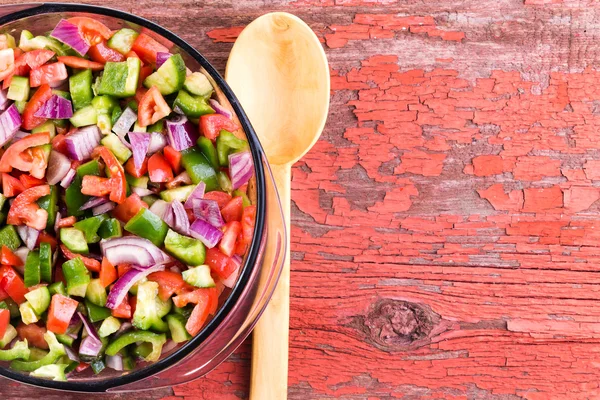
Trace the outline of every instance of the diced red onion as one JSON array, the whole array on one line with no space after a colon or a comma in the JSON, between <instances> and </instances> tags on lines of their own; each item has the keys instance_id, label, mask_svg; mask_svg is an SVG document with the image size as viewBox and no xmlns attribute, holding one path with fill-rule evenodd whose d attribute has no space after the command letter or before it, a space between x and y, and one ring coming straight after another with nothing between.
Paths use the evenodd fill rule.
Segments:
<instances>
[{"instance_id":1,"label":"diced red onion","mask_svg":"<svg viewBox=\"0 0 600 400\"><path fill-rule=\"evenodd\" d=\"M53 95L35 112L34 116L39 117L51 119L67 119L73 117L73 110L71 101L57 95Z\"/></svg>"},{"instance_id":2,"label":"diced red onion","mask_svg":"<svg viewBox=\"0 0 600 400\"><path fill-rule=\"evenodd\" d=\"M223 280L222 281L222 282L225 286L232 289L236 282L239 275L242 259L239 255L234 255L231 257L231 261L232 261L237 265L235 270L233 271L229 277Z\"/></svg>"},{"instance_id":3,"label":"diced red onion","mask_svg":"<svg viewBox=\"0 0 600 400\"><path fill-rule=\"evenodd\" d=\"M157 69L161 67L160 66L172 56L172 54L167 52L157 52L156 59L156 67Z\"/></svg>"},{"instance_id":4,"label":"diced red onion","mask_svg":"<svg viewBox=\"0 0 600 400\"><path fill-rule=\"evenodd\" d=\"M202 241L206 247L211 248L215 247L222 237L223 233L212 225L205 221L201 219L196 219L192 224L190 228L190 235Z\"/></svg>"},{"instance_id":5,"label":"diced red onion","mask_svg":"<svg viewBox=\"0 0 600 400\"><path fill-rule=\"evenodd\" d=\"M188 120L186 116L178 115L178 116L166 122L169 143L176 151L183 151L195 145L199 135L196 127Z\"/></svg>"},{"instance_id":6,"label":"diced red onion","mask_svg":"<svg viewBox=\"0 0 600 400\"><path fill-rule=\"evenodd\" d=\"M103 241L100 244L104 256L114 265L122 263L135 264L145 267L170 261L171 259L169 256L147 239L133 236L115 238Z\"/></svg>"},{"instance_id":7,"label":"diced red onion","mask_svg":"<svg viewBox=\"0 0 600 400\"><path fill-rule=\"evenodd\" d=\"M184 204L184 207L190 209L188 208L193 208L193 200L199 199L203 198L205 193L206 185L204 182L199 182L191 193L186 200Z\"/></svg>"},{"instance_id":8,"label":"diced red onion","mask_svg":"<svg viewBox=\"0 0 600 400\"><path fill-rule=\"evenodd\" d=\"M178 201L173 201L169 203L169 204L164 213L163 218L164 222L168 225L175 231L181 234L185 235L189 234L190 225L188 217L186 212L182 204Z\"/></svg>"},{"instance_id":9,"label":"diced red onion","mask_svg":"<svg viewBox=\"0 0 600 400\"><path fill-rule=\"evenodd\" d=\"M205 199L194 199L193 202L193 208L194 216L207 222L216 228L220 228L225 225L224 221L217 202L213 200Z\"/></svg>"},{"instance_id":10,"label":"diced red onion","mask_svg":"<svg viewBox=\"0 0 600 400\"><path fill-rule=\"evenodd\" d=\"M133 155L133 159L135 168L139 170L142 166L149 148L150 140L150 134L145 132L129 132L128 135Z\"/></svg>"},{"instance_id":11,"label":"diced red onion","mask_svg":"<svg viewBox=\"0 0 600 400\"><path fill-rule=\"evenodd\" d=\"M112 131L118 135L125 135L131 128L137 120L137 114L129 107L127 107L120 116L115 123L112 129Z\"/></svg>"},{"instance_id":12,"label":"diced red onion","mask_svg":"<svg viewBox=\"0 0 600 400\"><path fill-rule=\"evenodd\" d=\"M58 235L60 228L59 223L61 219L61 213L59 212L57 212L54 225L54 230Z\"/></svg>"},{"instance_id":13,"label":"diced red onion","mask_svg":"<svg viewBox=\"0 0 600 400\"><path fill-rule=\"evenodd\" d=\"M78 362L80 362L80 360L78 356L75 352L74 350L67 346L64 346L64 348L68 358L73 361Z\"/></svg>"},{"instance_id":14,"label":"diced red onion","mask_svg":"<svg viewBox=\"0 0 600 400\"><path fill-rule=\"evenodd\" d=\"M65 188L65 189L69 187L73 181L76 175L76 170L72 168L71 167L65 176L61 181L60 184L61 187Z\"/></svg>"},{"instance_id":15,"label":"diced red onion","mask_svg":"<svg viewBox=\"0 0 600 400\"><path fill-rule=\"evenodd\" d=\"M35 248L40 232L37 230L30 227L23 225L21 225L16 227L18 233L23 242L29 250L33 250Z\"/></svg>"},{"instance_id":16,"label":"diced red onion","mask_svg":"<svg viewBox=\"0 0 600 400\"><path fill-rule=\"evenodd\" d=\"M106 307L110 309L113 309L120 305L130 288L141 279L154 272L161 271L166 267L163 265L155 265L144 270L139 270L135 268L131 268L116 281L109 293L107 298Z\"/></svg>"},{"instance_id":17,"label":"diced red onion","mask_svg":"<svg viewBox=\"0 0 600 400\"><path fill-rule=\"evenodd\" d=\"M81 312L77 312L84 326L88 336L84 338L81 342L79 349L79 354L93 357L98 356L103 346L99 336L95 328L85 315L84 316Z\"/></svg>"},{"instance_id":18,"label":"diced red onion","mask_svg":"<svg viewBox=\"0 0 600 400\"><path fill-rule=\"evenodd\" d=\"M209 103L212 108L216 111L216 113L223 115L230 119L232 119L233 115L231 111L230 111L219 103L218 101L213 99L209 99Z\"/></svg>"},{"instance_id":19,"label":"diced red onion","mask_svg":"<svg viewBox=\"0 0 600 400\"><path fill-rule=\"evenodd\" d=\"M83 211L100 205L105 204L110 201L105 197L92 197L82 205L78 210Z\"/></svg>"},{"instance_id":20,"label":"diced red onion","mask_svg":"<svg viewBox=\"0 0 600 400\"><path fill-rule=\"evenodd\" d=\"M107 203L99 205L93 208L92 209L92 215L95 216L99 215L104 214L112 210L116 207L116 203L112 202L107 202Z\"/></svg>"},{"instance_id":21,"label":"diced red onion","mask_svg":"<svg viewBox=\"0 0 600 400\"><path fill-rule=\"evenodd\" d=\"M250 152L247 151L243 152L235 153L229 155L229 170L232 186L234 190L242 186L248 182L252 176L254 169L252 159Z\"/></svg>"},{"instance_id":22,"label":"diced red onion","mask_svg":"<svg viewBox=\"0 0 600 400\"><path fill-rule=\"evenodd\" d=\"M150 206L149 210L162 219L169 204L165 201L160 199L158 199Z\"/></svg>"},{"instance_id":23,"label":"diced red onion","mask_svg":"<svg viewBox=\"0 0 600 400\"><path fill-rule=\"evenodd\" d=\"M150 141L148 150L148 154L152 154L157 152L161 150L167 145L167 141L166 136L159 132L153 132L151 133L150 134Z\"/></svg>"},{"instance_id":24,"label":"diced red onion","mask_svg":"<svg viewBox=\"0 0 600 400\"><path fill-rule=\"evenodd\" d=\"M13 104L0 114L0 146L2 146L12 139L19 130L22 122L21 117L15 105Z\"/></svg>"},{"instance_id":25,"label":"diced red onion","mask_svg":"<svg viewBox=\"0 0 600 400\"><path fill-rule=\"evenodd\" d=\"M79 29L77 25L73 24L66 20L61 19L54 29L51 33L50 36L58 40L74 49L78 53L82 56L86 54L90 47L88 43L83 38Z\"/></svg>"},{"instance_id":26,"label":"diced red onion","mask_svg":"<svg viewBox=\"0 0 600 400\"><path fill-rule=\"evenodd\" d=\"M48 166L46 170L46 179L49 185L55 185L65 178L71 168L71 162L68 157L61 153L55 150L51 150L48 162Z\"/></svg>"},{"instance_id":27,"label":"diced red onion","mask_svg":"<svg viewBox=\"0 0 600 400\"><path fill-rule=\"evenodd\" d=\"M10 99L8 99L7 94L8 94L8 90L0 90L0 111L2 111L6 109L10 104Z\"/></svg>"},{"instance_id":28,"label":"diced red onion","mask_svg":"<svg viewBox=\"0 0 600 400\"><path fill-rule=\"evenodd\" d=\"M122 371L124 370L123 363L123 359L121 355L117 354L113 356L106 355L108 356L105 357L106 361L106 366L114 370L118 371Z\"/></svg>"},{"instance_id":29,"label":"diced red onion","mask_svg":"<svg viewBox=\"0 0 600 400\"><path fill-rule=\"evenodd\" d=\"M102 136L99 128L96 124L79 128L74 132L65 137L65 142L68 155L73 159L79 161L87 160L91 156L92 152L99 144Z\"/></svg>"},{"instance_id":30,"label":"diced red onion","mask_svg":"<svg viewBox=\"0 0 600 400\"><path fill-rule=\"evenodd\" d=\"M131 187L131 191L141 197L142 197L154 194L153 193L152 191L146 188L135 187Z\"/></svg>"}]
</instances>

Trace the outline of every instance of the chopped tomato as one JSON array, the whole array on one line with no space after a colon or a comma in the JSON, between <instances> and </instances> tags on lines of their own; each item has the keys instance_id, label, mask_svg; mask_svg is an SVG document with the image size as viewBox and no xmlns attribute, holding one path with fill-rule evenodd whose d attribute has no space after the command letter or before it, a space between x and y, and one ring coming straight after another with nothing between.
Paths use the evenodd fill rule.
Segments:
<instances>
[{"instance_id":1,"label":"chopped tomato","mask_svg":"<svg viewBox=\"0 0 600 400\"><path fill-rule=\"evenodd\" d=\"M156 153L150 157L148 161L148 170L151 183L152 182L158 183L167 182L173 179L173 172L169 164L161 153Z\"/></svg>"},{"instance_id":2,"label":"chopped tomato","mask_svg":"<svg viewBox=\"0 0 600 400\"><path fill-rule=\"evenodd\" d=\"M214 315L216 312L218 308L218 301L220 290L216 287L212 287L214 288L208 288L209 294L209 314Z\"/></svg>"},{"instance_id":3,"label":"chopped tomato","mask_svg":"<svg viewBox=\"0 0 600 400\"><path fill-rule=\"evenodd\" d=\"M147 173L148 169L148 158L145 158L142 164L142 166L138 169L135 168L135 163L134 165L133 157L132 157L126 162L125 167L125 171L132 176L138 178L143 176Z\"/></svg>"},{"instance_id":4,"label":"chopped tomato","mask_svg":"<svg viewBox=\"0 0 600 400\"><path fill-rule=\"evenodd\" d=\"M11 251L7 246L3 245L2 246L0 253L0 262L2 265L17 266L22 266L23 264L22 260Z\"/></svg>"},{"instance_id":5,"label":"chopped tomato","mask_svg":"<svg viewBox=\"0 0 600 400\"><path fill-rule=\"evenodd\" d=\"M161 300L166 301L175 293L179 294L188 291L193 291L194 287L185 282L180 274L172 271L159 271L148 275L148 280L156 282L159 284L159 296Z\"/></svg>"},{"instance_id":6,"label":"chopped tomato","mask_svg":"<svg viewBox=\"0 0 600 400\"><path fill-rule=\"evenodd\" d=\"M226 256L230 257L234 255L236 245L236 241L241 231L242 227L240 222L236 221L231 221L226 224L224 228L224 233L222 238L219 244L219 248Z\"/></svg>"},{"instance_id":7,"label":"chopped tomato","mask_svg":"<svg viewBox=\"0 0 600 400\"><path fill-rule=\"evenodd\" d=\"M36 87L40 86L44 84L51 84L59 82L68 78L68 75L65 64L61 62L57 62L55 63L47 64L31 70L30 75L30 87Z\"/></svg>"},{"instance_id":8,"label":"chopped tomato","mask_svg":"<svg viewBox=\"0 0 600 400\"><path fill-rule=\"evenodd\" d=\"M243 210L241 222L242 226L242 239L243 243L247 244L251 243L254 231L256 215L256 205L251 205L244 208Z\"/></svg>"},{"instance_id":9,"label":"chopped tomato","mask_svg":"<svg viewBox=\"0 0 600 400\"><path fill-rule=\"evenodd\" d=\"M0 337L4 337L4 335L9 324L10 320L10 311L7 309L0 309Z\"/></svg>"},{"instance_id":10,"label":"chopped tomato","mask_svg":"<svg viewBox=\"0 0 600 400\"><path fill-rule=\"evenodd\" d=\"M220 209L226 206L232 198L232 196L225 192L216 191L213 191L205 193L203 198L206 199L216 201Z\"/></svg>"},{"instance_id":11,"label":"chopped tomato","mask_svg":"<svg viewBox=\"0 0 600 400\"><path fill-rule=\"evenodd\" d=\"M41 147L35 147L30 150L31 158L31 168L29 171L31 176L35 178L41 179L45 177L48 161L48 153Z\"/></svg>"},{"instance_id":12,"label":"chopped tomato","mask_svg":"<svg viewBox=\"0 0 600 400\"><path fill-rule=\"evenodd\" d=\"M112 32L107 26L95 19L87 17L73 17L66 20L75 25L77 25L85 41L90 45L96 45L104 40L102 39L107 40L112 36Z\"/></svg>"},{"instance_id":13,"label":"chopped tomato","mask_svg":"<svg viewBox=\"0 0 600 400\"><path fill-rule=\"evenodd\" d=\"M77 222L77 218L74 216L71 216L67 217L59 219L56 225L59 228L71 227L72 226Z\"/></svg>"},{"instance_id":14,"label":"chopped tomato","mask_svg":"<svg viewBox=\"0 0 600 400\"><path fill-rule=\"evenodd\" d=\"M30 324L26 325L22 322L17 325L16 329L18 334L19 339L23 340L27 340L29 345L42 349L50 349L44 337L45 332L46 333L47 329L38 325L34 324Z\"/></svg>"},{"instance_id":15,"label":"chopped tomato","mask_svg":"<svg viewBox=\"0 0 600 400\"><path fill-rule=\"evenodd\" d=\"M58 244L56 238L52 235L51 235L44 231L41 231L38 237L38 243L35 245L39 246L40 243L46 243L50 244L52 251L56 250Z\"/></svg>"},{"instance_id":16,"label":"chopped tomato","mask_svg":"<svg viewBox=\"0 0 600 400\"><path fill-rule=\"evenodd\" d=\"M75 372L81 372L87 369L90 365L90 364L82 362L80 362L78 366L75 368Z\"/></svg>"},{"instance_id":17,"label":"chopped tomato","mask_svg":"<svg viewBox=\"0 0 600 400\"><path fill-rule=\"evenodd\" d=\"M143 127L156 123L159 120L169 115L171 110L156 86L152 86L144 95L142 99L139 101L138 110L138 123Z\"/></svg>"},{"instance_id":18,"label":"chopped tomato","mask_svg":"<svg viewBox=\"0 0 600 400\"><path fill-rule=\"evenodd\" d=\"M23 185L25 189L26 189L44 184L46 182L42 179L39 179L32 176L28 174L20 174L19 179Z\"/></svg>"},{"instance_id":19,"label":"chopped tomato","mask_svg":"<svg viewBox=\"0 0 600 400\"><path fill-rule=\"evenodd\" d=\"M198 303L194 308L191 314L186 323L185 327L187 331L190 335L194 336L200 332L206 321L209 315L209 305L204 303Z\"/></svg>"},{"instance_id":20,"label":"chopped tomato","mask_svg":"<svg viewBox=\"0 0 600 400\"><path fill-rule=\"evenodd\" d=\"M150 207L135 193L129 196L124 202L116 206L112 212L112 216L124 222L128 222L142 207L146 208Z\"/></svg>"},{"instance_id":21,"label":"chopped tomato","mask_svg":"<svg viewBox=\"0 0 600 400\"><path fill-rule=\"evenodd\" d=\"M65 139L66 139L66 135L64 134L59 134L52 138L51 143L53 149L61 153L65 154L67 151Z\"/></svg>"},{"instance_id":22,"label":"chopped tomato","mask_svg":"<svg viewBox=\"0 0 600 400\"><path fill-rule=\"evenodd\" d=\"M234 251L234 254L241 256L242 256L246 253L247 245L244 241L243 236L241 231L237 239Z\"/></svg>"},{"instance_id":23,"label":"chopped tomato","mask_svg":"<svg viewBox=\"0 0 600 400\"><path fill-rule=\"evenodd\" d=\"M54 52L49 50L43 49L38 49L23 53L19 58L22 58L27 66L32 69L38 68L47 63L55 54Z\"/></svg>"},{"instance_id":24,"label":"chopped tomato","mask_svg":"<svg viewBox=\"0 0 600 400\"><path fill-rule=\"evenodd\" d=\"M8 77L13 75L15 68L15 53L13 48L6 49L0 50L0 81Z\"/></svg>"},{"instance_id":25,"label":"chopped tomato","mask_svg":"<svg viewBox=\"0 0 600 400\"><path fill-rule=\"evenodd\" d=\"M165 37L145 27L142 27L139 33L141 34L145 34L149 36L167 48L167 49L171 49L174 45L174 43Z\"/></svg>"},{"instance_id":26,"label":"chopped tomato","mask_svg":"<svg viewBox=\"0 0 600 400\"><path fill-rule=\"evenodd\" d=\"M87 269L93 272L100 272L100 262L92 258L86 257L79 254L72 253L68 248L62 244L60 246L62 252L65 257L69 260L76 258L80 258Z\"/></svg>"},{"instance_id":27,"label":"chopped tomato","mask_svg":"<svg viewBox=\"0 0 600 400\"><path fill-rule=\"evenodd\" d=\"M147 77L153 73L153 67L150 65L146 65L142 67L141 67L140 71L139 80L139 84L140 88L142 86L144 81Z\"/></svg>"},{"instance_id":28,"label":"chopped tomato","mask_svg":"<svg viewBox=\"0 0 600 400\"><path fill-rule=\"evenodd\" d=\"M24 296L28 291L21 276L10 266L0 266L0 288L6 292L16 303L20 304L26 301Z\"/></svg>"},{"instance_id":29,"label":"chopped tomato","mask_svg":"<svg viewBox=\"0 0 600 400\"><path fill-rule=\"evenodd\" d=\"M8 293L7 293L2 289L0 287L0 301L7 299L9 297Z\"/></svg>"},{"instance_id":30,"label":"chopped tomato","mask_svg":"<svg viewBox=\"0 0 600 400\"><path fill-rule=\"evenodd\" d=\"M238 130L240 127L234 122L225 116L218 114L209 114L201 116L199 124L201 129L200 129L204 136L214 141L218 137L221 130L226 130L232 132Z\"/></svg>"},{"instance_id":31,"label":"chopped tomato","mask_svg":"<svg viewBox=\"0 0 600 400\"><path fill-rule=\"evenodd\" d=\"M99 276L100 282L103 287L107 287L114 282L117 278L117 272L115 267L109 262L107 258L103 258L102 262Z\"/></svg>"},{"instance_id":32,"label":"chopped tomato","mask_svg":"<svg viewBox=\"0 0 600 400\"><path fill-rule=\"evenodd\" d=\"M63 334L67 331L70 321L77 309L79 303L75 300L57 293L52 296L51 304L49 308L46 325L48 330L56 334Z\"/></svg>"},{"instance_id":33,"label":"chopped tomato","mask_svg":"<svg viewBox=\"0 0 600 400\"><path fill-rule=\"evenodd\" d=\"M41 230L45 228L48 217L47 211L39 207L36 202L40 198L49 194L50 194L50 185L41 185L27 189L17 196L10 207L7 219L7 223L13 225L20 225L24 224L34 229Z\"/></svg>"},{"instance_id":34,"label":"chopped tomato","mask_svg":"<svg viewBox=\"0 0 600 400\"><path fill-rule=\"evenodd\" d=\"M7 198L13 197L17 195L25 190L25 188L19 179L12 176L7 173L2 173L2 181L3 193Z\"/></svg>"},{"instance_id":35,"label":"chopped tomato","mask_svg":"<svg viewBox=\"0 0 600 400\"><path fill-rule=\"evenodd\" d=\"M44 103L52 97L52 90L49 85L41 85L38 89L27 103L22 114L22 125L23 129L27 130L31 130L46 121L46 119L41 117L37 117L34 115Z\"/></svg>"},{"instance_id":36,"label":"chopped tomato","mask_svg":"<svg viewBox=\"0 0 600 400\"><path fill-rule=\"evenodd\" d=\"M132 317L132 310L129 302L128 295L126 294L124 299L123 300L116 308L112 309L111 313L113 317L119 318L123 318L128 319Z\"/></svg>"},{"instance_id":37,"label":"chopped tomato","mask_svg":"<svg viewBox=\"0 0 600 400\"><path fill-rule=\"evenodd\" d=\"M206 288L194 288L194 286L192 291L185 291L178 295L173 298L173 302L175 306L180 308L185 306L190 303L194 304L198 304L200 302L205 302L209 303L211 292Z\"/></svg>"},{"instance_id":38,"label":"chopped tomato","mask_svg":"<svg viewBox=\"0 0 600 400\"><path fill-rule=\"evenodd\" d=\"M127 184L123 167L119 161L115 157L105 146L100 146L95 149L93 154L99 155L106 165L110 172L111 177L106 180L108 178L101 178L91 175L84 176L82 183L82 193L94 196L100 196L108 194L111 201L121 204L126 198ZM96 193L104 193L102 194L94 194Z\"/></svg>"},{"instance_id":39,"label":"chopped tomato","mask_svg":"<svg viewBox=\"0 0 600 400\"><path fill-rule=\"evenodd\" d=\"M140 103L145 95L148 91L149 90L142 86L139 86L136 90L135 96L134 97L138 104Z\"/></svg>"},{"instance_id":40,"label":"chopped tomato","mask_svg":"<svg viewBox=\"0 0 600 400\"><path fill-rule=\"evenodd\" d=\"M118 277L121 277L128 271L132 268L130 264L124 263L122 263L117 265Z\"/></svg>"},{"instance_id":41,"label":"chopped tomato","mask_svg":"<svg viewBox=\"0 0 600 400\"><path fill-rule=\"evenodd\" d=\"M236 263L218 249L216 248L212 248L206 250L206 258L205 262L211 269L211 271L217 275L222 279L227 279L238 267Z\"/></svg>"},{"instance_id":42,"label":"chopped tomato","mask_svg":"<svg viewBox=\"0 0 600 400\"><path fill-rule=\"evenodd\" d=\"M178 296L173 299L174 304L178 307L182 307L189 303L192 303L196 304L186 324L186 330L192 335L196 335L203 327L210 313L215 310L218 303L218 292L212 288L210 289L200 289Z\"/></svg>"},{"instance_id":43,"label":"chopped tomato","mask_svg":"<svg viewBox=\"0 0 600 400\"><path fill-rule=\"evenodd\" d=\"M36 154L34 154L30 148L50 143L50 136L48 132L43 132L29 135L13 143L4 153L0 159L0 172L11 172L13 167L24 172L30 171L36 167L35 162Z\"/></svg>"},{"instance_id":44,"label":"chopped tomato","mask_svg":"<svg viewBox=\"0 0 600 400\"><path fill-rule=\"evenodd\" d=\"M156 57L158 52L169 52L169 49L161 44L150 36L143 33L138 36L133 44L132 49L134 51L138 54L141 59L148 63L152 64L156 64Z\"/></svg>"},{"instance_id":45,"label":"chopped tomato","mask_svg":"<svg viewBox=\"0 0 600 400\"><path fill-rule=\"evenodd\" d=\"M54 282L61 282L65 285L67 285L66 280L63 273L62 268L55 268L54 271Z\"/></svg>"},{"instance_id":46,"label":"chopped tomato","mask_svg":"<svg viewBox=\"0 0 600 400\"><path fill-rule=\"evenodd\" d=\"M93 61L104 64L107 62L120 62L126 59L124 55L117 51L107 46L106 42L104 41L90 47L88 54Z\"/></svg>"},{"instance_id":47,"label":"chopped tomato","mask_svg":"<svg viewBox=\"0 0 600 400\"><path fill-rule=\"evenodd\" d=\"M188 185L192 184L192 183L191 179L186 171L184 171L176 176L168 182L166 184L167 189L170 189L175 188L181 185Z\"/></svg>"},{"instance_id":48,"label":"chopped tomato","mask_svg":"<svg viewBox=\"0 0 600 400\"><path fill-rule=\"evenodd\" d=\"M74 56L58 56L57 58L59 62L61 62L67 66L72 68L79 69L90 69L94 71L99 71L104 68L104 64L102 63L89 60L80 57Z\"/></svg>"},{"instance_id":49,"label":"chopped tomato","mask_svg":"<svg viewBox=\"0 0 600 400\"><path fill-rule=\"evenodd\" d=\"M175 172L178 173L181 171L181 153L173 148L171 145L167 146L163 149L164 156L167 161Z\"/></svg>"},{"instance_id":50,"label":"chopped tomato","mask_svg":"<svg viewBox=\"0 0 600 400\"><path fill-rule=\"evenodd\" d=\"M240 221L242 217L243 209L243 199L240 195L230 200L225 206L221 208L221 213L223 217L226 222L236 221Z\"/></svg>"},{"instance_id":51,"label":"chopped tomato","mask_svg":"<svg viewBox=\"0 0 600 400\"><path fill-rule=\"evenodd\" d=\"M131 313L132 315L134 314L136 310L137 300L137 296L133 295L129 298L129 304L131 309Z\"/></svg>"}]
</instances>

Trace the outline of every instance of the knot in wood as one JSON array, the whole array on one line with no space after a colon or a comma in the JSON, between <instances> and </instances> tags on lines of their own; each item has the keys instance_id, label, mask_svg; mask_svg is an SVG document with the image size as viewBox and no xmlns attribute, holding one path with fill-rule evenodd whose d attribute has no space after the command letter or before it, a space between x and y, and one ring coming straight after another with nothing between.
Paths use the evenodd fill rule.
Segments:
<instances>
[{"instance_id":1,"label":"knot in wood","mask_svg":"<svg viewBox=\"0 0 600 400\"><path fill-rule=\"evenodd\" d=\"M440 317L427 306L394 299L379 299L371 308L370 312L365 316L357 316L351 325L365 334L368 342L385 351L396 351L419 347L430 342L429 338L433 328L440 322Z\"/></svg>"}]
</instances>

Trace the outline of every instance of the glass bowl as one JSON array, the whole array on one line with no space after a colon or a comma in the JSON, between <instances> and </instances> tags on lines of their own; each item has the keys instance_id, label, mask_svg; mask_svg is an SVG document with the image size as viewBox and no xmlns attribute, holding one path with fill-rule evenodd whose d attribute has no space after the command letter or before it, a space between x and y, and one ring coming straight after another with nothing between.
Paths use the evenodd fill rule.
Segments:
<instances>
[{"instance_id":1,"label":"glass bowl","mask_svg":"<svg viewBox=\"0 0 600 400\"><path fill-rule=\"evenodd\" d=\"M66 383L36 378L8 369L6 364L0 365L0 375L16 381L45 388L85 392L130 391L167 387L187 382L203 376L227 358L249 334L269 301L278 279L285 255L286 231L279 199L269 167L256 134L233 92L215 69L199 52L173 33L143 18L117 10L89 5L54 3L0 6L0 32L19 33L24 28L38 35L51 31L61 18L77 16L89 16L99 20L113 30L128 26L144 32L159 39L173 42L172 52L180 53L191 70L203 72L211 80L219 101L234 112L249 142L255 168L255 182L249 195L254 198L257 209L254 238L243 264L237 283L228 294L221 295L219 310L198 335L186 343L165 353L157 363L140 363L134 370L120 372L107 368L98 375L94 375L89 369L73 376Z\"/></svg>"}]
</instances>

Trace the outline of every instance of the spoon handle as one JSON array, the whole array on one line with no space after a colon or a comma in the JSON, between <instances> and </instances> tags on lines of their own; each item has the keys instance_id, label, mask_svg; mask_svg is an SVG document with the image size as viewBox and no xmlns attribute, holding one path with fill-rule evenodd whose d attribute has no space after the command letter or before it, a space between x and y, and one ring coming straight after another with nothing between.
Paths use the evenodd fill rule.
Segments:
<instances>
[{"instance_id":1,"label":"spoon handle","mask_svg":"<svg viewBox=\"0 0 600 400\"><path fill-rule=\"evenodd\" d=\"M250 400L283 400L287 399L288 361L289 321L290 250L290 239L291 164L270 165L279 194L285 222L288 233L285 259L279 280L271 300L253 331L253 340L250 395Z\"/></svg>"}]
</instances>

